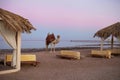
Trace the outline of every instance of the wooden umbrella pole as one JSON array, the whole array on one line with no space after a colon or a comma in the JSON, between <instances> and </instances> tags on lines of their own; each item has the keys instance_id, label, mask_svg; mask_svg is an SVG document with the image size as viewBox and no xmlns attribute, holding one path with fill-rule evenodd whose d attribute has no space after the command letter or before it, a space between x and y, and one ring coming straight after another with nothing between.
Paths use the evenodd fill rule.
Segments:
<instances>
[{"instance_id":1,"label":"wooden umbrella pole","mask_svg":"<svg viewBox=\"0 0 120 80\"><path fill-rule=\"evenodd\" d=\"M101 49L100 49L102 52L103 48L103 44L104 40L105 39L101 38Z\"/></svg>"},{"instance_id":2,"label":"wooden umbrella pole","mask_svg":"<svg viewBox=\"0 0 120 80\"><path fill-rule=\"evenodd\" d=\"M111 49L113 49L114 38L112 34L111 43Z\"/></svg>"},{"instance_id":3,"label":"wooden umbrella pole","mask_svg":"<svg viewBox=\"0 0 120 80\"><path fill-rule=\"evenodd\" d=\"M17 56L16 54L17 60L16 67L19 71L21 68L21 32L17 32Z\"/></svg>"}]
</instances>

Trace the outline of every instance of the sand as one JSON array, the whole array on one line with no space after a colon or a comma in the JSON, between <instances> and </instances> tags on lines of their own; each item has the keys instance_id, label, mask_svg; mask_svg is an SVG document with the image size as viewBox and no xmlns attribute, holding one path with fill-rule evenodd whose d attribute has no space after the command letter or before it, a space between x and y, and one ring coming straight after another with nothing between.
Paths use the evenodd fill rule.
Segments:
<instances>
[{"instance_id":1,"label":"sand","mask_svg":"<svg viewBox=\"0 0 120 80\"><path fill-rule=\"evenodd\" d=\"M30 52L21 53L24 54L36 54L37 58L37 61L41 62L35 67L28 64L23 64L21 70L19 72L8 74L0 75L0 80L120 80L120 56L113 56L111 59L103 58L94 57L90 56L91 50L89 49L78 49L74 51L80 51L82 58L80 60L76 60L62 59L55 56L61 52L59 50L54 53L50 53L45 51L41 51L29 53Z\"/></svg>"}]
</instances>

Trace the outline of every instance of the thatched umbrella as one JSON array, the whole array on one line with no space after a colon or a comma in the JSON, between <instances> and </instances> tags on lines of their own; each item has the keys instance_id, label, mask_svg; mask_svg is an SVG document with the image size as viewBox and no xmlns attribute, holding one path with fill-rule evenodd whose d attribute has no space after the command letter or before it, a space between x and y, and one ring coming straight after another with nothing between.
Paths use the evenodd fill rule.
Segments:
<instances>
[{"instance_id":1,"label":"thatched umbrella","mask_svg":"<svg viewBox=\"0 0 120 80\"><path fill-rule=\"evenodd\" d=\"M120 36L120 22L118 22L116 23L111 25L98 31L94 34L94 38L96 36L102 38L100 39L104 40L111 36L111 48L113 48L113 45L114 37L119 38Z\"/></svg>"},{"instance_id":2,"label":"thatched umbrella","mask_svg":"<svg viewBox=\"0 0 120 80\"><path fill-rule=\"evenodd\" d=\"M36 30L35 29L32 25L28 20L29 19L26 19L18 15L8 11L0 8L0 18L3 20L6 27L13 30L17 32L17 31L30 33L30 30L32 29Z\"/></svg>"},{"instance_id":3,"label":"thatched umbrella","mask_svg":"<svg viewBox=\"0 0 120 80\"><path fill-rule=\"evenodd\" d=\"M5 71L1 72L0 70L0 74L8 73L18 71L20 70L20 64L21 48L21 33L23 32L30 33L32 29L35 30L35 29L32 25L28 20L29 19L26 19L18 15L8 11L0 8L0 33L3 37L6 42L14 49L13 54L12 64L11 64L16 70Z\"/></svg>"}]
</instances>

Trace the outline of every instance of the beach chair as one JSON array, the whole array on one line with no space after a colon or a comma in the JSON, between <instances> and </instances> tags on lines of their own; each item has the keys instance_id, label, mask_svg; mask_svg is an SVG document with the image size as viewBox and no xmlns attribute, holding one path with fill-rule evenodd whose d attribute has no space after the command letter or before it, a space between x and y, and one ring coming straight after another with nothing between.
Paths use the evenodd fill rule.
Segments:
<instances>
[{"instance_id":1,"label":"beach chair","mask_svg":"<svg viewBox=\"0 0 120 80\"><path fill-rule=\"evenodd\" d=\"M80 52L76 51L66 50L61 50L59 55L57 55L58 57L70 59L80 59Z\"/></svg>"},{"instance_id":2,"label":"beach chair","mask_svg":"<svg viewBox=\"0 0 120 80\"><path fill-rule=\"evenodd\" d=\"M116 55L120 55L120 49L109 49L110 52L111 50L111 54Z\"/></svg>"},{"instance_id":3,"label":"beach chair","mask_svg":"<svg viewBox=\"0 0 120 80\"><path fill-rule=\"evenodd\" d=\"M104 51L98 50L92 50L91 53L92 56L99 57L105 57L110 59L111 57L111 51L107 50L102 50Z\"/></svg>"},{"instance_id":4,"label":"beach chair","mask_svg":"<svg viewBox=\"0 0 120 80\"><path fill-rule=\"evenodd\" d=\"M22 54L21 57L21 63L28 64L32 64L33 66L37 66L38 63L40 63L36 61L36 55L32 54ZM5 60L5 62L6 64L10 64L12 60L12 55L6 55Z\"/></svg>"}]
</instances>

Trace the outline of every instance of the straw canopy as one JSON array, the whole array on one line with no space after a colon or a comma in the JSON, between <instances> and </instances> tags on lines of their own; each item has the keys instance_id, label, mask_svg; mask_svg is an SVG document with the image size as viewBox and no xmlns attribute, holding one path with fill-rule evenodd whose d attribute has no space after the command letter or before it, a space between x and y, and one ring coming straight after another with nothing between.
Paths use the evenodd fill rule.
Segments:
<instances>
[{"instance_id":1,"label":"straw canopy","mask_svg":"<svg viewBox=\"0 0 120 80\"><path fill-rule=\"evenodd\" d=\"M94 38L95 36L106 39L110 36L112 35L113 36L117 38L120 37L120 22L118 22L114 24L100 30L95 33Z\"/></svg>"},{"instance_id":2,"label":"straw canopy","mask_svg":"<svg viewBox=\"0 0 120 80\"><path fill-rule=\"evenodd\" d=\"M98 31L94 34L94 38L96 36L102 38L100 39L104 40L111 36L111 50L113 47L113 42L114 44L113 40L114 42L114 37L119 38L120 38L120 22L118 22L116 23L111 25Z\"/></svg>"},{"instance_id":3,"label":"straw canopy","mask_svg":"<svg viewBox=\"0 0 120 80\"><path fill-rule=\"evenodd\" d=\"M31 31L29 30L33 30L31 29L36 30L28 20L29 19L26 19L18 15L8 11L0 8L0 21L1 19L4 23L5 27L7 27L9 29L13 30L17 32L17 31L30 33Z\"/></svg>"}]
</instances>

